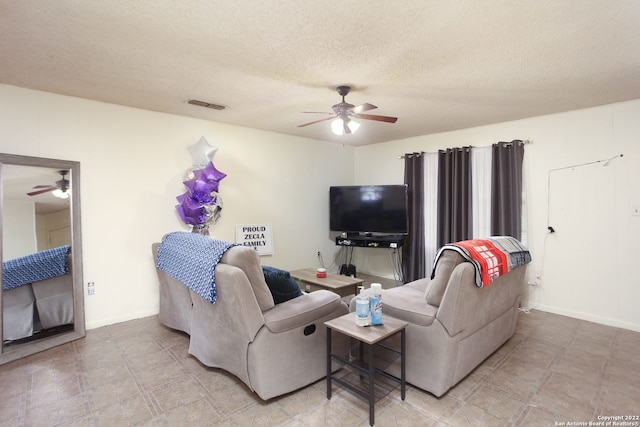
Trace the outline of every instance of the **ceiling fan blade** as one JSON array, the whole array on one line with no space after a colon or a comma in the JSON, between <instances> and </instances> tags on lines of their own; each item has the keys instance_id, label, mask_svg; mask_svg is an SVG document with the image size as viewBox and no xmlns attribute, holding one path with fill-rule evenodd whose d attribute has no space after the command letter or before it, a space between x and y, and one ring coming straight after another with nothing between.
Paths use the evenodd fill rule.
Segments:
<instances>
[{"instance_id":1,"label":"ceiling fan blade","mask_svg":"<svg viewBox=\"0 0 640 427\"><path fill-rule=\"evenodd\" d=\"M52 191L57 189L57 187L55 186L47 186L49 187L36 191L27 193L27 195L32 196L36 195L41 194ZM36 186L39 187L41 186Z\"/></svg>"},{"instance_id":2,"label":"ceiling fan blade","mask_svg":"<svg viewBox=\"0 0 640 427\"><path fill-rule=\"evenodd\" d=\"M335 113L330 112L326 112L308 111L304 111L301 113L310 114L321 114L334 115Z\"/></svg>"},{"instance_id":3,"label":"ceiling fan blade","mask_svg":"<svg viewBox=\"0 0 640 427\"><path fill-rule=\"evenodd\" d=\"M334 119L336 116L337 115L332 115L332 116L318 120L307 123L300 125L297 126L299 127L303 127L314 124Z\"/></svg>"},{"instance_id":4,"label":"ceiling fan blade","mask_svg":"<svg viewBox=\"0 0 640 427\"><path fill-rule=\"evenodd\" d=\"M371 110L377 108L377 106L367 103L360 105L352 108L348 110L352 113L357 114L358 114L362 112Z\"/></svg>"},{"instance_id":5,"label":"ceiling fan blade","mask_svg":"<svg viewBox=\"0 0 640 427\"><path fill-rule=\"evenodd\" d=\"M379 121L391 123L395 123L398 119L395 117L377 115L361 114L353 114L352 117L369 120Z\"/></svg>"}]
</instances>

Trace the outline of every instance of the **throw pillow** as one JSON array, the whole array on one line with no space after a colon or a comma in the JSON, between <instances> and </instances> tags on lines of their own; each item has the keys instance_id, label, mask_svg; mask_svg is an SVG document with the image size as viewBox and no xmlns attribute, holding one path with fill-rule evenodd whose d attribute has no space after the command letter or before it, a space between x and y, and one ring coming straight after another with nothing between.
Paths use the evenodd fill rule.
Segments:
<instances>
[{"instance_id":1,"label":"throw pillow","mask_svg":"<svg viewBox=\"0 0 640 427\"><path fill-rule=\"evenodd\" d=\"M265 279L273 297L275 305L303 295L295 279L291 277L289 272L287 271L268 266L262 266Z\"/></svg>"}]
</instances>

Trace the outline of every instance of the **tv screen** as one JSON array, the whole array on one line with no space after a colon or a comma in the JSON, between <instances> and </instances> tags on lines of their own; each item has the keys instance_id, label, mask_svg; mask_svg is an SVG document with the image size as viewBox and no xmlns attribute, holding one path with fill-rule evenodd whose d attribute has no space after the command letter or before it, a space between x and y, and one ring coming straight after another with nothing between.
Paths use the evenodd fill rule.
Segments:
<instances>
[{"instance_id":1,"label":"tv screen","mask_svg":"<svg viewBox=\"0 0 640 427\"><path fill-rule=\"evenodd\" d=\"M329 203L330 207L330 230L349 233L380 234L408 234L408 191L406 185L368 185L366 186L334 186L330 187Z\"/></svg>"}]
</instances>

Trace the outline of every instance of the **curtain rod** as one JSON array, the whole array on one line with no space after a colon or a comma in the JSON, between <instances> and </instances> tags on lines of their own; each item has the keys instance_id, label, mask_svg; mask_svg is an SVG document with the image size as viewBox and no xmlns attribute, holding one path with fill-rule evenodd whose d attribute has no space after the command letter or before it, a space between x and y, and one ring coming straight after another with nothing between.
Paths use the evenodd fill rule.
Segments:
<instances>
[{"instance_id":1,"label":"curtain rod","mask_svg":"<svg viewBox=\"0 0 640 427\"><path fill-rule=\"evenodd\" d=\"M505 145L511 145L515 142L521 142L525 145L530 144L533 142L530 140L516 140L518 139L507 142L504 142ZM420 151L422 152L410 153L403 155L398 156L398 159L404 159L406 155L411 156L418 156L418 157L425 153L424 151Z\"/></svg>"}]
</instances>

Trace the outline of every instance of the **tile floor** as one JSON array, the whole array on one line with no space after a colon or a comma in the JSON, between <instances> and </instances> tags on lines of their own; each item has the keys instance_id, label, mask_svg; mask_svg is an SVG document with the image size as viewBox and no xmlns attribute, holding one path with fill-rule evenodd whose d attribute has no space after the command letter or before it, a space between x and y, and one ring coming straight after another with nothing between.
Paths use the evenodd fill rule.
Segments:
<instances>
[{"instance_id":1,"label":"tile floor","mask_svg":"<svg viewBox=\"0 0 640 427\"><path fill-rule=\"evenodd\" d=\"M86 338L0 367L0 426L286 426L319 427L340 426L359 427L368 425L367 403L334 386L332 400L327 400L324 380L291 394L264 403L234 377L222 371L205 367L187 353L188 337L159 325L157 315L87 331ZM640 333L624 330L537 311L530 314L521 313L515 336L447 394L439 399L409 385L404 403L395 391L376 404L376 426L557 426L561 423L598 421L599 416L639 416L640 409Z\"/></svg>"}]
</instances>

